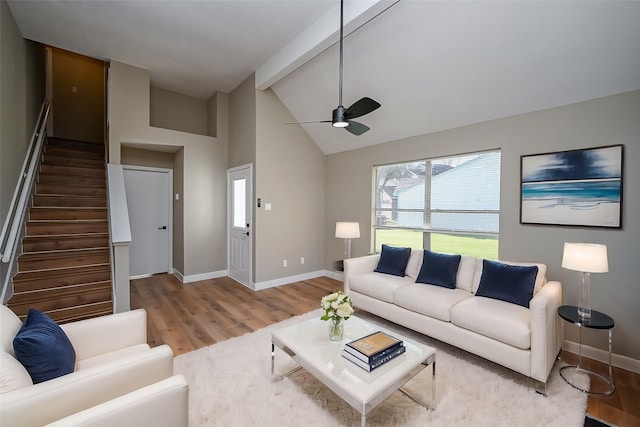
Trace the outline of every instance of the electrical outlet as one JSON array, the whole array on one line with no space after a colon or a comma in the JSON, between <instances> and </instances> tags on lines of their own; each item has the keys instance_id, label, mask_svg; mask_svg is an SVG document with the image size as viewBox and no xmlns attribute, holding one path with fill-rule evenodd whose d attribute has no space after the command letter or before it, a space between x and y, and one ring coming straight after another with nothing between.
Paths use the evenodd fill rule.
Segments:
<instances>
[{"instance_id":1,"label":"electrical outlet","mask_svg":"<svg viewBox=\"0 0 640 427\"><path fill-rule=\"evenodd\" d=\"M287 259L283 260L283 267L287 267L287 260L285 260Z\"/></svg>"},{"instance_id":2,"label":"electrical outlet","mask_svg":"<svg viewBox=\"0 0 640 427\"><path fill-rule=\"evenodd\" d=\"M305 260L305 258L303 257L300 258L300 263L303 264L304 264Z\"/></svg>"}]
</instances>

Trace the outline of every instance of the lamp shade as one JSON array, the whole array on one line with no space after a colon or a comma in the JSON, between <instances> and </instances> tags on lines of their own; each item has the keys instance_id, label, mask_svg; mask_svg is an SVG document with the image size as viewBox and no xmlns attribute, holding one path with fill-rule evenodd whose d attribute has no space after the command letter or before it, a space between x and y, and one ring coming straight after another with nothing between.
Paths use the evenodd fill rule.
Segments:
<instances>
[{"instance_id":1,"label":"lamp shade","mask_svg":"<svg viewBox=\"0 0 640 427\"><path fill-rule=\"evenodd\" d=\"M608 267L607 246L601 244L579 243L565 243L563 254L562 267L568 269L581 272L596 273L601 273L608 272Z\"/></svg>"},{"instance_id":2,"label":"lamp shade","mask_svg":"<svg viewBox=\"0 0 640 427\"><path fill-rule=\"evenodd\" d=\"M360 238L359 222L336 222L336 226L335 237L340 238Z\"/></svg>"}]
</instances>

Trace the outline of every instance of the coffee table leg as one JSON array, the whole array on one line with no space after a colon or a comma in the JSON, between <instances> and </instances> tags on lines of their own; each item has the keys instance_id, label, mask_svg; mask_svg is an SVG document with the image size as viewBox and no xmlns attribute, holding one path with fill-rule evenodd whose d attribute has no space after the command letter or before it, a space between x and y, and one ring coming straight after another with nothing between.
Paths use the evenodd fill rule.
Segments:
<instances>
[{"instance_id":1,"label":"coffee table leg","mask_svg":"<svg viewBox=\"0 0 640 427\"><path fill-rule=\"evenodd\" d=\"M302 368L300 365L283 374L277 377L274 377L275 371L275 346L273 342L271 344L271 373L272 381L279 381L283 379ZM291 350L285 347L285 348L281 349L291 357L295 355Z\"/></svg>"},{"instance_id":2,"label":"coffee table leg","mask_svg":"<svg viewBox=\"0 0 640 427\"><path fill-rule=\"evenodd\" d=\"M399 389L402 393L421 406L430 411L432 411L435 409L436 395L436 363L434 359L430 364L432 368L432 381L431 400L431 404L427 405L423 400L417 397L403 388ZM428 363L423 363L426 365Z\"/></svg>"},{"instance_id":3,"label":"coffee table leg","mask_svg":"<svg viewBox=\"0 0 640 427\"><path fill-rule=\"evenodd\" d=\"M271 376L273 380L275 365L275 346L272 342L271 345Z\"/></svg>"},{"instance_id":4,"label":"coffee table leg","mask_svg":"<svg viewBox=\"0 0 640 427\"><path fill-rule=\"evenodd\" d=\"M361 417L361 427L366 427L366 415L362 414Z\"/></svg>"}]
</instances>

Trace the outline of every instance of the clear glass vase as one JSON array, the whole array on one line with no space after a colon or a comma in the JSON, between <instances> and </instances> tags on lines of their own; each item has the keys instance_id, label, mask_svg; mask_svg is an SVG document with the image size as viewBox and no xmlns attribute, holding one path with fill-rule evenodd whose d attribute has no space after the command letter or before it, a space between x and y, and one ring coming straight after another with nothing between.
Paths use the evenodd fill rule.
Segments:
<instances>
[{"instance_id":1,"label":"clear glass vase","mask_svg":"<svg viewBox=\"0 0 640 427\"><path fill-rule=\"evenodd\" d=\"M344 335L344 319L340 317L335 318L330 318L329 323L330 327L329 336L332 341L339 341L343 339Z\"/></svg>"}]
</instances>

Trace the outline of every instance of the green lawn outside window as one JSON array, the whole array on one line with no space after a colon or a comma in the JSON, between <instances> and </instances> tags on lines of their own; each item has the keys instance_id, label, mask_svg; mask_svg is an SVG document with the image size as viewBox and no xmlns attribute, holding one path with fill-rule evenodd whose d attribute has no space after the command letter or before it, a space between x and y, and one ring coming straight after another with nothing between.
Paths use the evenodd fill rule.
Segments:
<instances>
[{"instance_id":1,"label":"green lawn outside window","mask_svg":"<svg viewBox=\"0 0 640 427\"><path fill-rule=\"evenodd\" d=\"M473 256L481 258L494 259L498 259L498 241L497 237L483 236L468 236L431 233L431 251L445 253L452 253ZM418 231L394 229L381 229L376 231L376 252L380 252L382 243L397 246L409 247L419 249L423 248L423 233Z\"/></svg>"}]
</instances>

